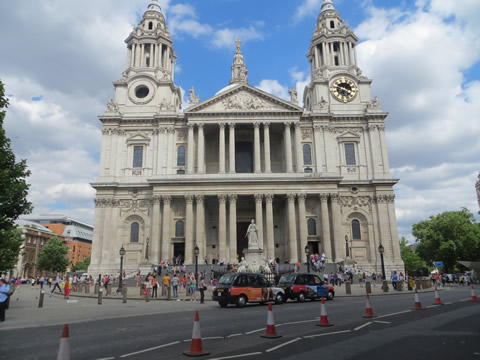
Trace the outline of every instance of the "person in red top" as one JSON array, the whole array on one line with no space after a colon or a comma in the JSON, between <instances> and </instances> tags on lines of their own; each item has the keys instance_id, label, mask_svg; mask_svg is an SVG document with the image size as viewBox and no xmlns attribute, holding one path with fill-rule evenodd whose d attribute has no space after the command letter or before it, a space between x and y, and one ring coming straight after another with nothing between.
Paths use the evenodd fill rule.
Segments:
<instances>
[{"instance_id":1,"label":"person in red top","mask_svg":"<svg viewBox=\"0 0 480 360\"><path fill-rule=\"evenodd\" d=\"M71 287L72 286L68 278L67 278L65 282L64 294L64 298L67 299L69 299L69 295Z\"/></svg>"}]
</instances>

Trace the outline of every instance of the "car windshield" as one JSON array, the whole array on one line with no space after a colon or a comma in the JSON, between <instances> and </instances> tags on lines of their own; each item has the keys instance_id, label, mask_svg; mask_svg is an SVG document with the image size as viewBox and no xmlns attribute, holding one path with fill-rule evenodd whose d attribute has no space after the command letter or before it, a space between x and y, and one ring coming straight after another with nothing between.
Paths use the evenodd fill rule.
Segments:
<instances>
[{"instance_id":1,"label":"car windshield","mask_svg":"<svg viewBox=\"0 0 480 360\"><path fill-rule=\"evenodd\" d=\"M235 278L235 275L223 275L220 279L219 284L224 285L228 285L232 284Z\"/></svg>"},{"instance_id":2,"label":"car windshield","mask_svg":"<svg viewBox=\"0 0 480 360\"><path fill-rule=\"evenodd\" d=\"M283 275L280 279L278 285L280 286L284 285L288 285L292 283L293 283L294 279L295 279L295 275L291 274L289 275Z\"/></svg>"}]
</instances>

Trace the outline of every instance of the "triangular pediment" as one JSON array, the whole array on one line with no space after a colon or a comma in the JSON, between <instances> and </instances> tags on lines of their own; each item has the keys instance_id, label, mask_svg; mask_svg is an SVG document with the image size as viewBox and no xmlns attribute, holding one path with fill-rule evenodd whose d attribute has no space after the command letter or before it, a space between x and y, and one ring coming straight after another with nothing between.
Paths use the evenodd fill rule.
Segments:
<instances>
[{"instance_id":1,"label":"triangular pediment","mask_svg":"<svg viewBox=\"0 0 480 360\"><path fill-rule=\"evenodd\" d=\"M341 133L342 134L338 136L338 138L341 141L352 141L359 140L360 138L360 136L350 131L345 131L347 132Z\"/></svg>"},{"instance_id":2,"label":"triangular pediment","mask_svg":"<svg viewBox=\"0 0 480 360\"><path fill-rule=\"evenodd\" d=\"M255 112L303 112L302 108L296 105L265 92L252 86L245 84L241 84L222 90L213 97L192 106L185 111L185 113L210 113Z\"/></svg>"}]
</instances>

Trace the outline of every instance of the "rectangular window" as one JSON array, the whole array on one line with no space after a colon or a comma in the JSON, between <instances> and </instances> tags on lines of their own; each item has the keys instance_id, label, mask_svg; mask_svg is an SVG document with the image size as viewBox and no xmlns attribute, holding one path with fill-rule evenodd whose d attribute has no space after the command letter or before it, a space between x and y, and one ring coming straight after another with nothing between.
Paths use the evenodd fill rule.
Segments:
<instances>
[{"instance_id":1,"label":"rectangular window","mask_svg":"<svg viewBox=\"0 0 480 360\"><path fill-rule=\"evenodd\" d=\"M356 165L355 153L354 144L348 143L350 144L345 144L345 149L346 165Z\"/></svg>"},{"instance_id":2,"label":"rectangular window","mask_svg":"<svg viewBox=\"0 0 480 360\"><path fill-rule=\"evenodd\" d=\"M133 157L133 168L142 168L143 166L143 146L134 146Z\"/></svg>"}]
</instances>

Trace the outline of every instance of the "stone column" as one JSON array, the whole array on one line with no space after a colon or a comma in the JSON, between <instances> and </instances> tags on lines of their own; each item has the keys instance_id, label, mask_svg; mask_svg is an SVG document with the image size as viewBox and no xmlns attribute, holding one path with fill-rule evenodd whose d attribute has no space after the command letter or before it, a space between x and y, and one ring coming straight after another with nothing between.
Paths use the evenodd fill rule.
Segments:
<instances>
[{"instance_id":1,"label":"stone column","mask_svg":"<svg viewBox=\"0 0 480 360\"><path fill-rule=\"evenodd\" d=\"M296 122L295 125L295 139L296 159L296 172L298 173L303 172L303 152L301 140L302 139L301 132L300 122Z\"/></svg>"},{"instance_id":2,"label":"stone column","mask_svg":"<svg viewBox=\"0 0 480 360\"><path fill-rule=\"evenodd\" d=\"M205 158L205 146L204 129L204 125L203 123L199 123L197 124L198 128L198 148L197 153L198 157L197 162L197 173L199 174L203 174L205 165L204 166Z\"/></svg>"},{"instance_id":3,"label":"stone column","mask_svg":"<svg viewBox=\"0 0 480 360\"><path fill-rule=\"evenodd\" d=\"M161 248L160 234L161 222L160 208L161 204L161 196L153 196L153 207L152 224L151 247L151 261L155 264L159 264L159 259Z\"/></svg>"},{"instance_id":4,"label":"stone column","mask_svg":"<svg viewBox=\"0 0 480 360\"><path fill-rule=\"evenodd\" d=\"M235 173L235 127L235 123L230 123L229 126L229 173Z\"/></svg>"},{"instance_id":5,"label":"stone column","mask_svg":"<svg viewBox=\"0 0 480 360\"><path fill-rule=\"evenodd\" d=\"M194 249L193 242L193 233L194 221L193 206L194 196L189 194L185 195L186 207L186 214L185 249L185 264L193 264L193 247Z\"/></svg>"},{"instance_id":6,"label":"stone column","mask_svg":"<svg viewBox=\"0 0 480 360\"><path fill-rule=\"evenodd\" d=\"M254 172L257 173L261 173L261 163L260 144L260 131L259 129L260 123L256 122L253 124L254 128Z\"/></svg>"},{"instance_id":7,"label":"stone column","mask_svg":"<svg viewBox=\"0 0 480 360\"><path fill-rule=\"evenodd\" d=\"M321 206L321 212L322 230L323 250L329 262L333 261L333 255L331 249L331 244L330 227L328 209L328 199L329 195L325 193L319 195Z\"/></svg>"},{"instance_id":8,"label":"stone column","mask_svg":"<svg viewBox=\"0 0 480 360\"><path fill-rule=\"evenodd\" d=\"M295 199L296 195L291 193L287 194L288 210L288 225L289 231L288 235L289 245L289 253L290 263L296 263L298 260L297 244L296 227L295 204Z\"/></svg>"},{"instance_id":9,"label":"stone column","mask_svg":"<svg viewBox=\"0 0 480 360\"><path fill-rule=\"evenodd\" d=\"M135 44L135 53L134 66L136 67L140 67L140 58L141 48L140 44Z\"/></svg>"},{"instance_id":10,"label":"stone column","mask_svg":"<svg viewBox=\"0 0 480 360\"><path fill-rule=\"evenodd\" d=\"M298 199L299 229L300 240L299 241L300 248L299 250L301 255L303 252L304 247L308 242L308 233L307 229L306 210L305 205L306 197L307 197L305 193L301 193L297 195Z\"/></svg>"},{"instance_id":11,"label":"stone column","mask_svg":"<svg viewBox=\"0 0 480 360\"><path fill-rule=\"evenodd\" d=\"M163 201L164 205L163 210L163 221L162 244L162 259L167 260L171 258L170 249L171 237L170 233L171 221L171 203L172 197L168 195L163 197Z\"/></svg>"},{"instance_id":12,"label":"stone column","mask_svg":"<svg viewBox=\"0 0 480 360\"><path fill-rule=\"evenodd\" d=\"M261 194L255 194L255 221L257 226L258 234L258 244L259 248L264 249L263 238L263 208L262 210L263 195Z\"/></svg>"},{"instance_id":13,"label":"stone column","mask_svg":"<svg viewBox=\"0 0 480 360\"><path fill-rule=\"evenodd\" d=\"M128 69L130 67L131 61L132 51L131 47L128 47L127 54L126 68Z\"/></svg>"},{"instance_id":14,"label":"stone column","mask_svg":"<svg viewBox=\"0 0 480 360\"><path fill-rule=\"evenodd\" d=\"M194 125L193 123L189 123L187 124L188 128L188 134L187 155L187 174L193 174L194 170Z\"/></svg>"},{"instance_id":15,"label":"stone column","mask_svg":"<svg viewBox=\"0 0 480 360\"><path fill-rule=\"evenodd\" d=\"M315 154L315 158L316 172L319 173L323 172L322 151L324 151L324 147L323 136L322 126L318 125L315 125L314 128Z\"/></svg>"},{"instance_id":16,"label":"stone column","mask_svg":"<svg viewBox=\"0 0 480 360\"><path fill-rule=\"evenodd\" d=\"M175 148L175 128L170 126L167 130L167 174L174 174L173 170L174 154L176 153Z\"/></svg>"},{"instance_id":17,"label":"stone column","mask_svg":"<svg viewBox=\"0 0 480 360\"><path fill-rule=\"evenodd\" d=\"M323 63L324 65L328 65L327 62L327 55L326 57L327 52L327 48L326 43L323 42L322 45L322 53Z\"/></svg>"},{"instance_id":18,"label":"stone column","mask_svg":"<svg viewBox=\"0 0 480 360\"><path fill-rule=\"evenodd\" d=\"M344 243L342 234L341 229L341 216L339 202L339 193L334 193L330 194L332 214L333 236L334 247L335 251L335 262L343 261L346 255L344 251Z\"/></svg>"},{"instance_id":19,"label":"stone column","mask_svg":"<svg viewBox=\"0 0 480 360\"><path fill-rule=\"evenodd\" d=\"M265 223L266 231L266 235L265 258L267 259L271 258L275 258L274 235L273 207L273 202L274 194L265 194L266 210L266 225Z\"/></svg>"},{"instance_id":20,"label":"stone column","mask_svg":"<svg viewBox=\"0 0 480 360\"><path fill-rule=\"evenodd\" d=\"M264 124L263 122L264 130L264 147L265 167L265 173L271 173L271 161L270 140L270 133L269 129L270 123L266 122Z\"/></svg>"},{"instance_id":21,"label":"stone column","mask_svg":"<svg viewBox=\"0 0 480 360\"><path fill-rule=\"evenodd\" d=\"M225 174L225 124L223 123L219 123L219 173L223 174L224 172Z\"/></svg>"},{"instance_id":22,"label":"stone column","mask_svg":"<svg viewBox=\"0 0 480 360\"><path fill-rule=\"evenodd\" d=\"M290 127L291 123L289 122L285 122L284 140L285 146L286 169L287 174L288 173L292 173L293 172L292 159L292 153L291 138Z\"/></svg>"},{"instance_id":23,"label":"stone column","mask_svg":"<svg viewBox=\"0 0 480 360\"><path fill-rule=\"evenodd\" d=\"M199 248L199 262L202 261L202 263L206 253L205 224L204 196L205 195L195 195L196 205L196 244Z\"/></svg>"},{"instance_id":24,"label":"stone column","mask_svg":"<svg viewBox=\"0 0 480 360\"><path fill-rule=\"evenodd\" d=\"M150 67L154 67L154 62L153 64L154 59L153 56L153 48L154 44L150 44L149 59L150 59L149 66Z\"/></svg>"},{"instance_id":25,"label":"stone column","mask_svg":"<svg viewBox=\"0 0 480 360\"><path fill-rule=\"evenodd\" d=\"M145 67L145 44L141 44L140 49L140 63L139 67Z\"/></svg>"},{"instance_id":26,"label":"stone column","mask_svg":"<svg viewBox=\"0 0 480 360\"><path fill-rule=\"evenodd\" d=\"M237 217L236 213L237 195L235 194L228 194L229 202L229 231L230 253L230 263L237 263Z\"/></svg>"},{"instance_id":27,"label":"stone column","mask_svg":"<svg viewBox=\"0 0 480 360\"><path fill-rule=\"evenodd\" d=\"M227 195L223 194L218 195L219 205L219 222L218 226L219 236L219 251L220 259L226 261L227 257L226 240L226 196Z\"/></svg>"},{"instance_id":28,"label":"stone column","mask_svg":"<svg viewBox=\"0 0 480 360\"><path fill-rule=\"evenodd\" d=\"M315 67L316 69L320 68L320 62L318 49L318 45L315 45L314 49L315 63Z\"/></svg>"}]
</instances>

